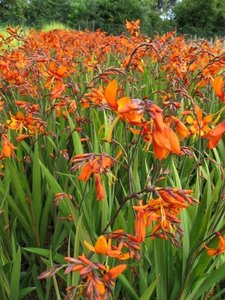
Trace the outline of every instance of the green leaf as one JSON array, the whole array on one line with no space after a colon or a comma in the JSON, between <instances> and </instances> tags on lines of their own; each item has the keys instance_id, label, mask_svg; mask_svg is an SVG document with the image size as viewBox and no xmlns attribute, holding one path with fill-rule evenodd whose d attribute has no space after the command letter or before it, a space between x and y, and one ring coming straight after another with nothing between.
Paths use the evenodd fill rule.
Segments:
<instances>
[{"instance_id":1,"label":"green leaf","mask_svg":"<svg viewBox=\"0 0 225 300\"><path fill-rule=\"evenodd\" d=\"M21 300L25 299L25 295L26 296L35 290L36 290L36 287L27 287L25 288L24 288L20 290L19 299Z\"/></svg>"},{"instance_id":2,"label":"green leaf","mask_svg":"<svg viewBox=\"0 0 225 300\"><path fill-rule=\"evenodd\" d=\"M139 298L138 294L136 292L132 286L129 282L124 275L120 275L118 278L118 279L121 283L124 288L132 298L130 299L133 299L138 300Z\"/></svg>"},{"instance_id":3,"label":"green leaf","mask_svg":"<svg viewBox=\"0 0 225 300\"><path fill-rule=\"evenodd\" d=\"M25 251L39 255L43 257L49 258L51 257L51 250L40 248L29 247L26 247L22 249L25 250ZM54 253L53 255L52 253L52 257L54 261L55 262L61 264L65 263L63 255L57 254L59 253Z\"/></svg>"},{"instance_id":4,"label":"green leaf","mask_svg":"<svg viewBox=\"0 0 225 300\"><path fill-rule=\"evenodd\" d=\"M139 299L140 300L149 300L151 296L155 289L159 279L159 277L155 279L145 291Z\"/></svg>"},{"instance_id":5,"label":"green leaf","mask_svg":"<svg viewBox=\"0 0 225 300\"><path fill-rule=\"evenodd\" d=\"M222 264L217 270L213 270L206 278L201 284L201 285L195 288L191 295L186 298L186 300L194 300L199 299L199 297L203 296L204 293L208 291L214 287L216 283L218 283L221 279L225 278L225 264Z\"/></svg>"},{"instance_id":6,"label":"green leaf","mask_svg":"<svg viewBox=\"0 0 225 300\"><path fill-rule=\"evenodd\" d=\"M21 261L21 250L22 249L18 248L17 252L13 260L13 264L11 276L10 287L10 300L18 300L20 299L19 295L20 287L20 279Z\"/></svg>"},{"instance_id":7,"label":"green leaf","mask_svg":"<svg viewBox=\"0 0 225 300\"><path fill-rule=\"evenodd\" d=\"M39 155L38 142L36 142L35 145L34 153L33 158L33 164L32 183L32 206L35 218L36 227L39 228L40 218L42 205L41 192L42 191L41 186L41 176L39 160Z\"/></svg>"}]
</instances>

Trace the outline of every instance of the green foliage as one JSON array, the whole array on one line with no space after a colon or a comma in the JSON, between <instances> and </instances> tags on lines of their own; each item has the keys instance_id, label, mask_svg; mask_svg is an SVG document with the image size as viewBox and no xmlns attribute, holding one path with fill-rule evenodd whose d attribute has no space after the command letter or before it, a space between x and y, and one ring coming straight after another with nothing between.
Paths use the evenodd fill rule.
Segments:
<instances>
[{"instance_id":1,"label":"green foliage","mask_svg":"<svg viewBox=\"0 0 225 300\"><path fill-rule=\"evenodd\" d=\"M68 24L68 22L67 17L70 12L71 8L69 0L48 0L44 1L36 0L31 0L30 3L27 16L27 25L37 27L42 27L44 23L45 24L53 22L57 22L61 23Z\"/></svg>"},{"instance_id":2,"label":"green foliage","mask_svg":"<svg viewBox=\"0 0 225 300\"><path fill-rule=\"evenodd\" d=\"M7 25L24 25L29 27L42 28L47 24L52 23L61 23L72 28L79 29L84 29L86 28L91 30L100 29L108 33L117 34L124 32L125 30L124 24L127 18L129 21L139 19L141 20L143 32L146 34L152 34L155 32L162 33L171 29L172 22L160 19L160 14L164 14L169 9L170 9L175 1L163 1L141 0L116 0L112 1L106 0L48 0L44 1L38 0L23 1L23 0L4 0L0 2L0 15L1 23Z\"/></svg>"},{"instance_id":3,"label":"green foliage","mask_svg":"<svg viewBox=\"0 0 225 300\"><path fill-rule=\"evenodd\" d=\"M191 1L187 0L183 0L182 2L177 4L174 9L175 17L175 21L177 25L177 28L180 33L186 33L203 37L210 37L215 35L222 36L224 35L225 17L225 1L215 0L206 1L202 0L193 0Z\"/></svg>"},{"instance_id":4,"label":"green foliage","mask_svg":"<svg viewBox=\"0 0 225 300\"><path fill-rule=\"evenodd\" d=\"M24 25L26 22L26 18L27 10L29 6L28 1L20 0L4 0L0 1L0 19L2 24L6 23L12 25L20 24Z\"/></svg>"},{"instance_id":5,"label":"green foliage","mask_svg":"<svg viewBox=\"0 0 225 300\"><path fill-rule=\"evenodd\" d=\"M54 22L63 24L72 28L93 30L100 29L111 34L119 34L125 31L124 24L126 19L131 20L141 19L142 29L144 34L152 35L156 32L161 34L176 29L181 34L185 33L202 37L223 36L225 23L225 1L213 0L208 1L200 0L183 0L182 2L175 0L116 0L112 1L106 0L47 0L43 1L39 0L2 0L0 3L0 16L1 24L12 25L21 25L31 27L42 28L47 24Z\"/></svg>"},{"instance_id":6,"label":"green foliage","mask_svg":"<svg viewBox=\"0 0 225 300\"><path fill-rule=\"evenodd\" d=\"M96 7L96 13L93 18L96 18L96 28L100 28L107 32L112 33L120 33L124 31L124 21L127 19L131 20L135 20L139 18L143 15L143 7L140 6L140 0L117 0L113 1L103 0L98 0Z\"/></svg>"}]
</instances>

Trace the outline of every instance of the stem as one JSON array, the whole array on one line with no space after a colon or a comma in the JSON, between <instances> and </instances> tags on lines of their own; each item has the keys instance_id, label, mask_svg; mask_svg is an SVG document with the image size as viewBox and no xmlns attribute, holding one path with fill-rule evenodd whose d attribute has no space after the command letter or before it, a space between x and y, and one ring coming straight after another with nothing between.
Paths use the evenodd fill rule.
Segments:
<instances>
[{"instance_id":1,"label":"stem","mask_svg":"<svg viewBox=\"0 0 225 300\"><path fill-rule=\"evenodd\" d=\"M119 213L126 203L127 201L132 199L133 198L138 199L138 201L141 197L140 195L144 193L155 192L156 192L155 187L153 186L149 186L147 187L146 187L142 190L136 193L132 193L125 197L120 206L117 210L116 212L106 226L101 233L101 235L105 234L108 228L114 224L116 219L117 218Z\"/></svg>"}]
</instances>

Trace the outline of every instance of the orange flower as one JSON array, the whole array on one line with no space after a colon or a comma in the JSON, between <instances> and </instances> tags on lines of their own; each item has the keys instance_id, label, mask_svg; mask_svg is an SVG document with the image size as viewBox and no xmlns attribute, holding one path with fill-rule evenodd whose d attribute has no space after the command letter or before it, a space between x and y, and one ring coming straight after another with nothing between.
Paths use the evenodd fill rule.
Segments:
<instances>
[{"instance_id":1,"label":"orange flower","mask_svg":"<svg viewBox=\"0 0 225 300\"><path fill-rule=\"evenodd\" d=\"M56 83L56 84L53 91L50 93L51 97L52 100L61 96L62 92L65 90L66 86L61 80L58 80Z\"/></svg>"},{"instance_id":2,"label":"orange flower","mask_svg":"<svg viewBox=\"0 0 225 300\"><path fill-rule=\"evenodd\" d=\"M143 105L142 101L139 99L131 99L128 97L123 97L117 101L118 107L117 111L121 118L125 119L128 123L135 125L143 126L143 125L145 122L143 115L144 114Z\"/></svg>"},{"instance_id":3,"label":"orange flower","mask_svg":"<svg viewBox=\"0 0 225 300\"><path fill-rule=\"evenodd\" d=\"M112 80L107 86L104 93L105 98L108 104L112 109L116 111L118 107L117 100L117 82L116 80Z\"/></svg>"},{"instance_id":4,"label":"orange flower","mask_svg":"<svg viewBox=\"0 0 225 300\"><path fill-rule=\"evenodd\" d=\"M120 265L119 265L111 269L107 272L104 274L103 278L103 282L111 281L115 279L122 273L126 270L127 266L128 265L122 264Z\"/></svg>"},{"instance_id":5,"label":"orange flower","mask_svg":"<svg viewBox=\"0 0 225 300\"><path fill-rule=\"evenodd\" d=\"M104 238L106 237L102 235L98 238L98 239L94 247L91 245L85 241L84 240L84 244L89 250L98 254L106 255L120 260L126 260L133 257L135 253L134 252L132 248L133 247L129 248L129 242L130 241L124 242L118 238L119 242L118 246L114 245L112 247L112 241L111 237ZM130 249L129 250L129 252L122 252L122 250L123 246Z\"/></svg>"},{"instance_id":6,"label":"orange flower","mask_svg":"<svg viewBox=\"0 0 225 300\"><path fill-rule=\"evenodd\" d=\"M145 212L145 208L149 207L147 206L149 205L142 205L142 201L139 201L139 205L137 206L133 206L133 209L137 211L135 218L135 231L137 239L137 242L140 243L144 241L145 240L146 232L147 220L147 216Z\"/></svg>"},{"instance_id":7,"label":"orange flower","mask_svg":"<svg viewBox=\"0 0 225 300\"><path fill-rule=\"evenodd\" d=\"M47 72L48 78L45 83L45 87L47 87L51 84L52 84L54 80L59 81L66 76L66 74L67 68L64 66L60 66L62 67L57 68L56 64L53 60L49 65L49 70Z\"/></svg>"},{"instance_id":8,"label":"orange flower","mask_svg":"<svg viewBox=\"0 0 225 300\"><path fill-rule=\"evenodd\" d=\"M204 246L207 251L208 255L212 256L217 255L221 255L219 254L225 253L225 237L222 237L220 233L217 233L217 235L219 239L219 243L218 248L215 249L211 248L210 248L205 245Z\"/></svg>"},{"instance_id":9,"label":"orange flower","mask_svg":"<svg viewBox=\"0 0 225 300\"><path fill-rule=\"evenodd\" d=\"M1 111L5 108L3 107L4 101L0 101L0 111Z\"/></svg>"},{"instance_id":10,"label":"orange flower","mask_svg":"<svg viewBox=\"0 0 225 300\"><path fill-rule=\"evenodd\" d=\"M224 90L224 85L223 78L220 76L216 77L213 81L213 88L215 93L221 100L221 101L225 102L225 96L224 92L223 88Z\"/></svg>"},{"instance_id":11,"label":"orange flower","mask_svg":"<svg viewBox=\"0 0 225 300\"><path fill-rule=\"evenodd\" d=\"M94 174L95 185L96 189L96 196L97 200L103 200L105 196L105 191L103 185L101 181L100 175L98 174Z\"/></svg>"},{"instance_id":12,"label":"orange flower","mask_svg":"<svg viewBox=\"0 0 225 300\"><path fill-rule=\"evenodd\" d=\"M24 127L24 123L25 119L24 120L24 115L21 111L17 112L16 116L13 116L10 112L11 119L7 121L8 125L8 128L15 130L17 130L21 133Z\"/></svg>"},{"instance_id":13,"label":"orange flower","mask_svg":"<svg viewBox=\"0 0 225 300\"><path fill-rule=\"evenodd\" d=\"M72 162L79 165L77 166L80 167L80 163L81 163L87 159L88 159L88 161L85 165L81 167L83 169L82 170L79 176L79 180L86 181L88 181L92 173L93 174L99 174L106 173L113 164L114 163L113 159L106 155L107 154L96 155L96 156L92 153L86 153L88 154L78 155L74 156Z\"/></svg>"},{"instance_id":14,"label":"orange flower","mask_svg":"<svg viewBox=\"0 0 225 300\"><path fill-rule=\"evenodd\" d=\"M72 160L72 162L76 164L72 168L72 170L77 170L75 169L81 168L81 172L78 178L82 181L87 181L89 180L91 175L93 174L95 183L97 200L103 200L105 196L105 191L99 174L104 174L108 172L109 170L113 165L115 161L110 157L108 155L104 154L99 155L91 153L85 153L87 154L76 155ZM88 160L83 166L81 165L87 160Z\"/></svg>"},{"instance_id":15,"label":"orange flower","mask_svg":"<svg viewBox=\"0 0 225 300\"><path fill-rule=\"evenodd\" d=\"M111 239L110 239L107 241L105 237L102 234L98 239L94 247L85 241L84 240L84 245L91 251L100 254L107 255L113 257L117 257L119 256L121 252L118 250L112 250L111 247Z\"/></svg>"},{"instance_id":16,"label":"orange flower","mask_svg":"<svg viewBox=\"0 0 225 300\"><path fill-rule=\"evenodd\" d=\"M16 115L15 116L10 113L11 119L6 121L7 124L9 129L15 130L19 132L20 135L24 130L30 134L34 134L39 131L43 133L45 124L41 119L34 117L32 113L25 114L19 111L18 111Z\"/></svg>"},{"instance_id":17,"label":"orange flower","mask_svg":"<svg viewBox=\"0 0 225 300\"><path fill-rule=\"evenodd\" d=\"M211 128L207 125L212 121L214 114L207 115L206 117L203 117L203 112L196 104L195 106L195 111L196 115L195 117L189 116L186 119L187 123L191 125L189 129L191 133L195 135L196 134L202 136L200 137L204 137L207 133L208 134L211 129L209 129Z\"/></svg>"},{"instance_id":18,"label":"orange flower","mask_svg":"<svg viewBox=\"0 0 225 300\"><path fill-rule=\"evenodd\" d=\"M153 192L159 197L155 199L150 199L147 204L143 205L141 200L138 206L133 206L133 208L137 213L135 219L135 225L136 239L139 243L144 241L145 239L146 228L155 223L152 230L152 236L161 238L166 239L170 239L175 245L180 246L180 244L176 236L176 232L180 235L182 234L182 230L179 226L180 221L177 217L181 210L185 208L190 204L197 202L194 198L190 196L191 190L185 190L173 188L155 188Z\"/></svg>"},{"instance_id":19,"label":"orange flower","mask_svg":"<svg viewBox=\"0 0 225 300\"><path fill-rule=\"evenodd\" d=\"M97 91L95 88L94 93L90 93L86 95L90 97L91 101L95 102L97 104L106 102L112 110L116 112L119 116L122 119L133 125L138 125L143 126L143 125L145 121L143 116L144 112L143 107L143 102L139 99L131 99L128 97L123 97L119 99L117 99L117 81L115 80L111 80L105 89L105 91L101 88L100 87Z\"/></svg>"},{"instance_id":20,"label":"orange flower","mask_svg":"<svg viewBox=\"0 0 225 300\"><path fill-rule=\"evenodd\" d=\"M95 161L88 161L82 168L82 170L78 178L79 180L84 181L88 181L90 177L93 172L93 166L94 164L97 159L95 159Z\"/></svg>"},{"instance_id":21,"label":"orange flower","mask_svg":"<svg viewBox=\"0 0 225 300\"><path fill-rule=\"evenodd\" d=\"M1 160L2 159L9 157L16 157L14 150L18 148L16 147L11 143L9 141L6 135L4 134L2 134L2 150L0 156Z\"/></svg>"},{"instance_id":22,"label":"orange flower","mask_svg":"<svg viewBox=\"0 0 225 300\"><path fill-rule=\"evenodd\" d=\"M137 21L130 21L130 23L127 19L126 22L126 27L131 36L138 36L140 32L140 19L135 20Z\"/></svg>"},{"instance_id":23,"label":"orange flower","mask_svg":"<svg viewBox=\"0 0 225 300\"><path fill-rule=\"evenodd\" d=\"M170 154L168 153L172 152L176 154L180 154L180 146L179 141L176 135L172 129L164 123L162 113L160 112L155 111L154 113L153 122L154 122L152 134L153 143L153 147L156 158L160 159L160 160L165 158Z\"/></svg>"},{"instance_id":24,"label":"orange flower","mask_svg":"<svg viewBox=\"0 0 225 300\"><path fill-rule=\"evenodd\" d=\"M99 106L103 104L105 101L105 99L104 90L102 86L101 85L98 89L94 88L93 88L91 93L86 93L85 96L87 98L95 105ZM88 101L83 98L82 101L83 102ZM88 105L87 108L89 105L88 103ZM84 108L86 108L85 106Z\"/></svg>"},{"instance_id":25,"label":"orange flower","mask_svg":"<svg viewBox=\"0 0 225 300\"><path fill-rule=\"evenodd\" d=\"M208 133L208 134L204 137L209 138L208 143L208 147L211 149L217 146L220 140L225 133L225 121L218 125L209 132Z\"/></svg>"},{"instance_id":26,"label":"orange flower","mask_svg":"<svg viewBox=\"0 0 225 300\"><path fill-rule=\"evenodd\" d=\"M179 140L181 141L186 138L190 136L190 132L186 126L177 118L176 117L172 117L173 121L174 121L175 127Z\"/></svg>"}]
</instances>

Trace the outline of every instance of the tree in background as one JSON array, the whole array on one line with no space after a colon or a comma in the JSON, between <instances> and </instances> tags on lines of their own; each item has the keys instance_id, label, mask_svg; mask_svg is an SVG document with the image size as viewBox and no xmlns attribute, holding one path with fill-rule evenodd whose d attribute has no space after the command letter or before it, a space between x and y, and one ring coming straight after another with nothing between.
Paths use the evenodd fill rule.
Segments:
<instances>
[{"instance_id":1,"label":"tree in background","mask_svg":"<svg viewBox=\"0 0 225 300\"><path fill-rule=\"evenodd\" d=\"M78 30L87 28L90 29L91 27L91 15L95 13L96 9L96 1L94 0L72 0L71 3L71 9L69 14L68 17L69 26Z\"/></svg>"},{"instance_id":2,"label":"tree in background","mask_svg":"<svg viewBox=\"0 0 225 300\"><path fill-rule=\"evenodd\" d=\"M215 35L224 36L225 20L225 1L217 0L145 0L48 0L0 0L0 25L24 25L30 27L41 28L52 22L61 23L75 29L82 29L96 30L98 28L111 34L121 34L125 29L124 25L126 20L131 20L140 19L142 32L148 35L152 35L156 32L160 34L177 29L178 33L185 33L202 37L210 37Z\"/></svg>"},{"instance_id":3,"label":"tree in background","mask_svg":"<svg viewBox=\"0 0 225 300\"><path fill-rule=\"evenodd\" d=\"M0 0L0 20L2 24L6 23L12 25L16 25L20 24L25 25L26 23L26 18L27 10L29 6L29 1L25 0Z\"/></svg>"},{"instance_id":4,"label":"tree in background","mask_svg":"<svg viewBox=\"0 0 225 300\"><path fill-rule=\"evenodd\" d=\"M131 20L140 19L141 21L143 32L150 35L156 32L162 33L168 30L166 23L169 23L161 18L160 17L161 14L165 14L177 0L116 0L112 1L108 0L26 0L0 0L0 19L2 24L13 25L24 25L31 27L41 28L46 24L53 22L62 23L76 29L83 29L87 28L91 30L100 29L112 34L119 34L125 30L124 24L126 19Z\"/></svg>"},{"instance_id":5,"label":"tree in background","mask_svg":"<svg viewBox=\"0 0 225 300\"><path fill-rule=\"evenodd\" d=\"M27 26L31 26L40 28L41 27L52 22L56 22L65 24L66 26L69 23L68 16L70 14L71 8L71 1L69 0L44 0L46 1L38 0L30 0L29 3L29 7L27 17Z\"/></svg>"},{"instance_id":6,"label":"tree in background","mask_svg":"<svg viewBox=\"0 0 225 300\"><path fill-rule=\"evenodd\" d=\"M225 1L217 0L212 0L208 1L202 0L193 0L191 1L187 0L183 0L174 7L175 20L177 27L179 33L186 33L203 37L209 37L217 35L221 36L224 35L225 23Z\"/></svg>"},{"instance_id":7,"label":"tree in background","mask_svg":"<svg viewBox=\"0 0 225 300\"><path fill-rule=\"evenodd\" d=\"M80 1L72 0L73 4L77 12L77 19L74 17L74 25L78 19L78 23L82 29L84 24L86 28L95 29L99 28L109 33L118 34L124 31L125 20L133 20L140 19L142 31L146 34L153 35L155 32L162 33L172 29L171 25L174 21L164 18L159 17L164 14L175 5L177 0L116 0L112 1L106 0L86 0ZM81 14L83 18L80 20Z\"/></svg>"},{"instance_id":8,"label":"tree in background","mask_svg":"<svg viewBox=\"0 0 225 300\"><path fill-rule=\"evenodd\" d=\"M96 13L92 16L96 23L96 28L100 28L107 32L115 34L116 33L120 33L124 31L124 24L126 19L132 20L141 19L143 15L144 11L140 0L116 0L112 1L104 0L98 0L96 4Z\"/></svg>"}]
</instances>

